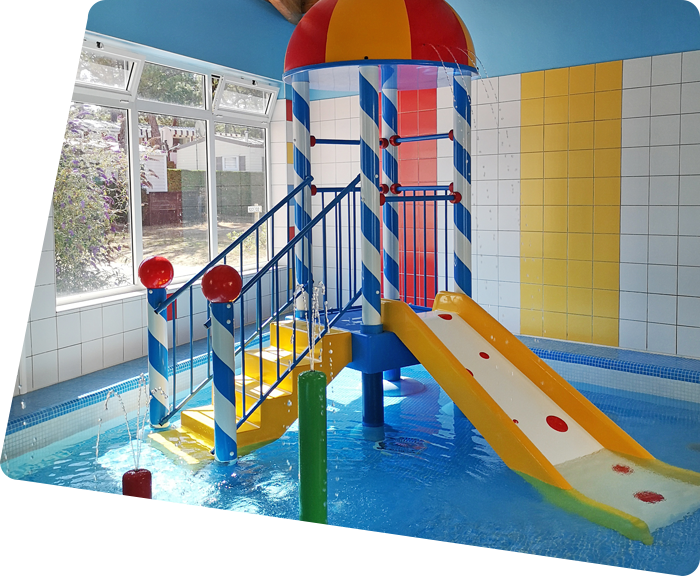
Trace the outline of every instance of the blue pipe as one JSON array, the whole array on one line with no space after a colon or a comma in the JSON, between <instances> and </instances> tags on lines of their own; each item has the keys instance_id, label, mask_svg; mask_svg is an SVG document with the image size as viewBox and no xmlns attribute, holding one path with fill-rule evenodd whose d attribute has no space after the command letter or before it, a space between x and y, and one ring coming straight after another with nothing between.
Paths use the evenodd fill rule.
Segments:
<instances>
[{"instance_id":1,"label":"blue pipe","mask_svg":"<svg viewBox=\"0 0 700 576\"><path fill-rule=\"evenodd\" d=\"M415 142L437 140L445 139L449 139L450 137L449 133L443 133L439 134L434 134L417 136L409 137L396 137L395 142L399 144L406 142Z\"/></svg>"},{"instance_id":2,"label":"blue pipe","mask_svg":"<svg viewBox=\"0 0 700 576\"><path fill-rule=\"evenodd\" d=\"M349 145L360 145L360 140L338 139L324 139L316 138L314 141L314 145L321 144Z\"/></svg>"},{"instance_id":3,"label":"blue pipe","mask_svg":"<svg viewBox=\"0 0 700 576\"><path fill-rule=\"evenodd\" d=\"M434 185L430 186L420 185L414 186L397 186L396 190L400 192L407 191L433 191L442 190L446 191L450 189L450 185Z\"/></svg>"},{"instance_id":4,"label":"blue pipe","mask_svg":"<svg viewBox=\"0 0 700 576\"><path fill-rule=\"evenodd\" d=\"M424 196L413 196L385 196L385 203L409 202L414 201L420 202L421 201L442 201L440 200L454 201L455 195Z\"/></svg>"}]
</instances>

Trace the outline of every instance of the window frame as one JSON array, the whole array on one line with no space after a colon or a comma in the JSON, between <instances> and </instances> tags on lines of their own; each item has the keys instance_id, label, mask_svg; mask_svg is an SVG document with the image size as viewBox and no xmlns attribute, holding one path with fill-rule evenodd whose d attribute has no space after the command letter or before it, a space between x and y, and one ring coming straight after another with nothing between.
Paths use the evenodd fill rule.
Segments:
<instances>
[{"instance_id":1,"label":"window frame","mask_svg":"<svg viewBox=\"0 0 700 576\"><path fill-rule=\"evenodd\" d=\"M83 47L90 51L119 58L127 58L134 63L127 90L93 86L75 81L71 101L126 110L128 128L127 132L130 166L129 170L130 196L129 218L130 222L133 278L132 285L60 297L56 299L57 312L73 308L121 298L130 293L141 293L146 289L138 282L138 267L143 259L143 231L141 209L139 127L138 117L140 113L147 113L188 118L206 121L208 225L208 254L211 261L218 253L218 225L216 197L216 170L215 143L217 123L232 123L265 129L265 193L267 208L271 197L270 172L270 125L281 86L267 79L251 75L244 77L236 70L86 31ZM138 98L138 85L146 62L204 75L204 109L176 104L168 104ZM226 82L255 87L271 95L265 115L217 108ZM217 91L212 99L212 75L220 78ZM173 286L184 283L190 276L174 277ZM267 252L270 257L272 249L268 242Z\"/></svg>"}]
</instances>

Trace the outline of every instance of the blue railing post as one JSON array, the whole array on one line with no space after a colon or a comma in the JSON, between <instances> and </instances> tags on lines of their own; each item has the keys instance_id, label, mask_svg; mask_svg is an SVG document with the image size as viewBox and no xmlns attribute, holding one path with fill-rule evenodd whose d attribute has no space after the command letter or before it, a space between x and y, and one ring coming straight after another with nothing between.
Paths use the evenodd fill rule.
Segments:
<instances>
[{"instance_id":1,"label":"blue railing post","mask_svg":"<svg viewBox=\"0 0 700 576\"><path fill-rule=\"evenodd\" d=\"M379 97L378 93L379 71L378 66L362 66L359 70L360 98L361 176L361 197L362 201L361 216L362 242L361 246L362 266L362 331L367 334L377 334L382 332L381 307L381 263L380 248L381 236L379 169ZM383 401L383 383L382 372L372 374L362 374L363 412L363 425L368 426L384 426Z\"/></svg>"},{"instance_id":2,"label":"blue railing post","mask_svg":"<svg viewBox=\"0 0 700 576\"><path fill-rule=\"evenodd\" d=\"M471 145L471 105L468 91L471 80L470 76L465 77L456 70L453 77L454 109L453 145L454 149L454 194L461 194L461 201L455 204L454 211L454 290L465 294L471 297L472 293L471 252L471 159L470 155Z\"/></svg>"},{"instance_id":3,"label":"blue railing post","mask_svg":"<svg viewBox=\"0 0 700 576\"><path fill-rule=\"evenodd\" d=\"M295 175L295 182L297 186L311 175L310 158L310 107L309 84L308 78L296 79L292 84L292 104L294 149L293 150L293 163ZM296 307L298 317L304 318L311 302L312 280L312 264L310 259L311 249L311 235L309 234L296 246L295 251L296 284L304 286L305 290L297 302ZM295 233L298 234L311 220L312 206L310 186L305 186L295 198Z\"/></svg>"}]
</instances>

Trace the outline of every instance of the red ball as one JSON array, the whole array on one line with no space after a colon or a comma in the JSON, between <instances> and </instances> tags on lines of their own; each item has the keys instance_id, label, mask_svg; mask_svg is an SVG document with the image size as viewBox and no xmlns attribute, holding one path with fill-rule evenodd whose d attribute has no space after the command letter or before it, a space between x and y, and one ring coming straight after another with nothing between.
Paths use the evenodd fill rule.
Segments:
<instances>
[{"instance_id":1,"label":"red ball","mask_svg":"<svg viewBox=\"0 0 700 576\"><path fill-rule=\"evenodd\" d=\"M169 285L174 276L174 271L172 265L167 258L160 256L152 256L142 261L138 270L138 275L141 282L146 288L150 289L163 288Z\"/></svg>"},{"instance_id":2,"label":"red ball","mask_svg":"<svg viewBox=\"0 0 700 576\"><path fill-rule=\"evenodd\" d=\"M238 272L233 268L227 265L220 265L209 270L202 278L202 291L205 297L212 303L226 303L235 301L240 294L242 286L242 279Z\"/></svg>"}]
</instances>

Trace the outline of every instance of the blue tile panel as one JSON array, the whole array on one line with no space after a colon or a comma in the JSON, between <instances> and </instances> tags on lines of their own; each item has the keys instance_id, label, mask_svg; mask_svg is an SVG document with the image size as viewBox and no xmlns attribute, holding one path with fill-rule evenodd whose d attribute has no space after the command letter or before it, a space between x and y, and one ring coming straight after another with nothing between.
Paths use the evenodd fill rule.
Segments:
<instances>
[{"instance_id":1,"label":"blue tile panel","mask_svg":"<svg viewBox=\"0 0 700 576\"><path fill-rule=\"evenodd\" d=\"M8 436L23 429L40 424L58 417L95 404L106 401L108 395L111 390L121 395L139 387L140 375L83 395L75 399L66 401L34 411L19 418L9 419L6 435ZM177 375L190 370L191 361L188 359L177 363ZM194 358L193 363L193 368L207 364L207 354L203 354ZM172 376L173 368L169 366L169 376ZM148 374L144 375L146 385L148 382Z\"/></svg>"},{"instance_id":2,"label":"blue tile panel","mask_svg":"<svg viewBox=\"0 0 700 576\"><path fill-rule=\"evenodd\" d=\"M677 357L569 342L539 339L525 336L517 337L543 360L555 360L575 364L579 364L623 372L650 376L693 383L700 383L700 361L688 358Z\"/></svg>"}]
</instances>

